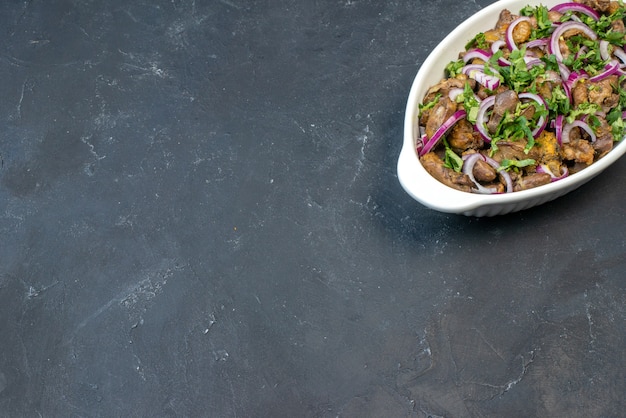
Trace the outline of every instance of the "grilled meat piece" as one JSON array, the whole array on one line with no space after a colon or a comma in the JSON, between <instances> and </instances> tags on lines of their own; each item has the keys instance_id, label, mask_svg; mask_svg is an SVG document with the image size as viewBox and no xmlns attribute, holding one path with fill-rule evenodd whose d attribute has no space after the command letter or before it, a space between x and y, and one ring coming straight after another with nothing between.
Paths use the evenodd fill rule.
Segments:
<instances>
[{"instance_id":1,"label":"grilled meat piece","mask_svg":"<svg viewBox=\"0 0 626 418\"><path fill-rule=\"evenodd\" d=\"M609 0L574 0L574 2L587 5L598 11L602 12L606 12L609 10L611 1Z\"/></svg>"},{"instance_id":2,"label":"grilled meat piece","mask_svg":"<svg viewBox=\"0 0 626 418\"><path fill-rule=\"evenodd\" d=\"M592 145L597 155L596 160L602 157L608 153L613 147L614 138L611 127L608 123L604 118L599 118L600 124L595 130L596 136L596 141Z\"/></svg>"},{"instance_id":3,"label":"grilled meat piece","mask_svg":"<svg viewBox=\"0 0 626 418\"><path fill-rule=\"evenodd\" d=\"M579 163L583 163L589 165L593 163L595 151L589 141L582 139L572 139L570 135L570 141L566 143L562 144L560 153L563 159Z\"/></svg>"},{"instance_id":4,"label":"grilled meat piece","mask_svg":"<svg viewBox=\"0 0 626 418\"><path fill-rule=\"evenodd\" d=\"M509 25L515 20L516 16L512 14L509 10L505 9L504 9L499 13L499 18L494 28L502 33L505 33Z\"/></svg>"},{"instance_id":5,"label":"grilled meat piece","mask_svg":"<svg viewBox=\"0 0 626 418\"><path fill-rule=\"evenodd\" d=\"M572 90L572 95L574 107L578 107L582 103L587 103L589 100L588 90L587 85L587 81L584 79L579 79L575 84Z\"/></svg>"},{"instance_id":6,"label":"grilled meat piece","mask_svg":"<svg viewBox=\"0 0 626 418\"><path fill-rule=\"evenodd\" d=\"M525 152L525 148L527 144L525 141L520 140L518 141L501 141L497 142L498 150L493 154L492 158L500 164L505 159L514 160L534 159L536 162L541 157L537 147L533 147L527 155Z\"/></svg>"},{"instance_id":7,"label":"grilled meat piece","mask_svg":"<svg viewBox=\"0 0 626 418\"><path fill-rule=\"evenodd\" d=\"M476 180L481 183L486 183L493 182L497 180L498 175L495 168L494 168L489 164L485 161L479 159L476 163L473 169L473 173Z\"/></svg>"},{"instance_id":8,"label":"grilled meat piece","mask_svg":"<svg viewBox=\"0 0 626 418\"><path fill-rule=\"evenodd\" d=\"M466 174L457 172L444 166L444 161L431 151L419 158L423 166L429 174L442 183L455 189L467 192L471 192L474 184Z\"/></svg>"},{"instance_id":9,"label":"grilled meat piece","mask_svg":"<svg viewBox=\"0 0 626 418\"><path fill-rule=\"evenodd\" d=\"M594 103L602 107L606 110L611 107L611 104L615 104L619 102L619 95L614 92L614 86L618 86L618 77L614 75L597 82L593 82L585 83L588 91L588 98L589 102Z\"/></svg>"},{"instance_id":10,"label":"grilled meat piece","mask_svg":"<svg viewBox=\"0 0 626 418\"><path fill-rule=\"evenodd\" d=\"M476 82L472 79L467 79L466 75L460 75L456 78L451 78L445 79L430 88L423 99L423 103L429 103L436 99L437 95L441 96L439 100L440 101L444 98L448 99L448 102L442 104L447 106L452 104L449 98L449 94L451 90L464 87L466 83L470 83L470 87L474 87ZM425 126L431 115L436 107L441 105L441 103L437 103L434 108L423 110L420 114L419 119L419 123L421 126Z\"/></svg>"},{"instance_id":11,"label":"grilled meat piece","mask_svg":"<svg viewBox=\"0 0 626 418\"><path fill-rule=\"evenodd\" d=\"M483 147L484 141L479 133L475 131L473 125L465 119L462 119L453 127L447 137L448 143L452 150L458 153L462 153L470 149L479 149Z\"/></svg>"},{"instance_id":12,"label":"grilled meat piece","mask_svg":"<svg viewBox=\"0 0 626 418\"><path fill-rule=\"evenodd\" d=\"M429 139L431 138L439 127L457 111L457 104L446 95L440 98L436 105L430 109L425 127L425 133Z\"/></svg>"},{"instance_id":13,"label":"grilled meat piece","mask_svg":"<svg viewBox=\"0 0 626 418\"><path fill-rule=\"evenodd\" d=\"M492 112L488 122L487 123L487 127L490 133L495 133L498 126L507 112L514 112L520 101L517 94L514 90L506 90L495 95L495 100Z\"/></svg>"},{"instance_id":14,"label":"grilled meat piece","mask_svg":"<svg viewBox=\"0 0 626 418\"><path fill-rule=\"evenodd\" d=\"M533 173L522 176L518 176L514 185L514 191L518 191L525 190L533 188L550 183L552 178L548 173Z\"/></svg>"}]
</instances>

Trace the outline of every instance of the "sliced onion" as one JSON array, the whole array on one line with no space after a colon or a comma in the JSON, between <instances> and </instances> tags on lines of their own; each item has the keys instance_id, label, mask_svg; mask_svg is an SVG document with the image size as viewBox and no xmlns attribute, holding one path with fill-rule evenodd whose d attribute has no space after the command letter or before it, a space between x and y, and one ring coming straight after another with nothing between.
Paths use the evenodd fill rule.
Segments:
<instances>
[{"instance_id":1,"label":"sliced onion","mask_svg":"<svg viewBox=\"0 0 626 418\"><path fill-rule=\"evenodd\" d=\"M614 46L613 47L613 55L619 59L620 63L620 67L617 72L620 75L626 75L626 52L621 48Z\"/></svg>"},{"instance_id":2,"label":"sliced onion","mask_svg":"<svg viewBox=\"0 0 626 418\"><path fill-rule=\"evenodd\" d=\"M528 48L526 49L534 48L538 48L542 49L548 46L549 42L549 38L542 38L534 40L527 42L526 47Z\"/></svg>"},{"instance_id":3,"label":"sliced onion","mask_svg":"<svg viewBox=\"0 0 626 418\"><path fill-rule=\"evenodd\" d=\"M562 52L560 50L559 41L561 37L565 33L570 30L578 30L582 32L589 38L592 40L597 40L597 34L588 26L580 22L565 22L556 28L552 34L550 40L549 46L550 52L556 56L558 62L562 62L563 58Z\"/></svg>"},{"instance_id":4,"label":"sliced onion","mask_svg":"<svg viewBox=\"0 0 626 418\"><path fill-rule=\"evenodd\" d=\"M456 101L457 97L464 92L464 89L460 88L453 88L449 90L448 96L452 101Z\"/></svg>"},{"instance_id":5,"label":"sliced onion","mask_svg":"<svg viewBox=\"0 0 626 418\"><path fill-rule=\"evenodd\" d=\"M587 15L591 17L596 20L598 20L600 16L594 9L586 5L578 3L572 2L563 3L556 5L549 11L553 11L561 13L565 13L569 11L582 13Z\"/></svg>"},{"instance_id":6,"label":"sliced onion","mask_svg":"<svg viewBox=\"0 0 626 418\"><path fill-rule=\"evenodd\" d=\"M572 91L578 81L582 78L587 78L588 74L583 70L575 71L571 72L563 84L562 84L564 89L567 96L570 101L572 100Z\"/></svg>"},{"instance_id":7,"label":"sliced onion","mask_svg":"<svg viewBox=\"0 0 626 418\"><path fill-rule=\"evenodd\" d=\"M605 40L601 40L599 43L599 49L601 57L604 61L609 60L610 56L610 54L608 50L609 42Z\"/></svg>"},{"instance_id":8,"label":"sliced onion","mask_svg":"<svg viewBox=\"0 0 626 418\"><path fill-rule=\"evenodd\" d=\"M466 110L460 110L456 112L441 125L435 132L431 138L425 138L423 146L419 152L419 156L423 156L432 150L445 134L460 120L466 117Z\"/></svg>"},{"instance_id":9,"label":"sliced onion","mask_svg":"<svg viewBox=\"0 0 626 418\"><path fill-rule=\"evenodd\" d=\"M580 59L580 57L584 55L588 50L589 49L585 46L582 46L577 53L575 57L576 59Z\"/></svg>"},{"instance_id":10,"label":"sliced onion","mask_svg":"<svg viewBox=\"0 0 626 418\"><path fill-rule=\"evenodd\" d=\"M461 69L462 73L475 80L479 83L485 87L490 90L495 90L499 86L500 82L499 76L491 75L484 73L484 66L480 64L468 64ZM497 71L491 70L495 73Z\"/></svg>"},{"instance_id":11,"label":"sliced onion","mask_svg":"<svg viewBox=\"0 0 626 418\"><path fill-rule=\"evenodd\" d=\"M563 80L567 80L571 73L571 72L567 66L560 61L557 62L559 69L560 73Z\"/></svg>"},{"instance_id":12,"label":"sliced onion","mask_svg":"<svg viewBox=\"0 0 626 418\"><path fill-rule=\"evenodd\" d=\"M467 63L473 59L480 59L486 62L491 58L491 53L487 51L481 49L475 48L477 49L471 49L464 54L463 56L463 60L466 64Z\"/></svg>"},{"instance_id":13,"label":"sliced onion","mask_svg":"<svg viewBox=\"0 0 626 418\"><path fill-rule=\"evenodd\" d=\"M495 103L495 96L489 96L480 103L478 112L477 113L476 122L475 126L485 142L491 142L491 137L487 129L486 125L487 121L487 117L486 113Z\"/></svg>"},{"instance_id":14,"label":"sliced onion","mask_svg":"<svg viewBox=\"0 0 626 418\"><path fill-rule=\"evenodd\" d=\"M499 174L505 182L506 186L506 192L509 193L513 191L512 179L508 173L504 170L498 170L500 167L499 163L492 159L480 153L474 153L463 156L464 163L462 169L463 173L469 177L476 186L477 193L486 194L491 194L498 193L498 189L495 187L488 188L480 184L475 178L473 171L476 163L481 159L496 169Z\"/></svg>"},{"instance_id":15,"label":"sliced onion","mask_svg":"<svg viewBox=\"0 0 626 418\"><path fill-rule=\"evenodd\" d=\"M618 61L613 59L610 63L605 66L604 71L594 76L589 79L591 82L595 82L600 81L614 74L620 69L620 65Z\"/></svg>"},{"instance_id":16,"label":"sliced onion","mask_svg":"<svg viewBox=\"0 0 626 418\"><path fill-rule=\"evenodd\" d=\"M500 40L498 40L494 41L491 46L491 50L492 54L494 54L499 51L501 47L506 45L506 41L498 39ZM504 58L500 57L498 60L498 64L503 67L510 66L511 62L508 60Z\"/></svg>"},{"instance_id":17,"label":"sliced onion","mask_svg":"<svg viewBox=\"0 0 626 418\"><path fill-rule=\"evenodd\" d=\"M507 29L505 38L507 45L511 51L519 49L515 43L513 36L513 31L517 25L523 22L527 22L531 23L531 19L526 16L520 16L514 20L510 23Z\"/></svg>"},{"instance_id":18,"label":"sliced onion","mask_svg":"<svg viewBox=\"0 0 626 418\"><path fill-rule=\"evenodd\" d=\"M525 57L526 65L527 69L530 69L536 66L543 66L544 63L538 58L532 58L526 59Z\"/></svg>"},{"instance_id":19,"label":"sliced onion","mask_svg":"<svg viewBox=\"0 0 626 418\"><path fill-rule=\"evenodd\" d=\"M570 139L569 137L571 130L575 127L582 129L590 136L592 142L596 142L596 136L591 127L585 122L581 120L574 120L573 122L565 124L563 128L562 137L561 143L569 143Z\"/></svg>"},{"instance_id":20,"label":"sliced onion","mask_svg":"<svg viewBox=\"0 0 626 418\"><path fill-rule=\"evenodd\" d=\"M554 124L555 134L559 145L562 145L562 136L564 124L564 115L560 114L555 118Z\"/></svg>"},{"instance_id":21,"label":"sliced onion","mask_svg":"<svg viewBox=\"0 0 626 418\"><path fill-rule=\"evenodd\" d=\"M495 40L491 45L491 50L492 54L495 54L499 49L506 44L504 40L498 39L499 40Z\"/></svg>"},{"instance_id":22,"label":"sliced onion","mask_svg":"<svg viewBox=\"0 0 626 418\"><path fill-rule=\"evenodd\" d=\"M532 100L536 102L545 109L547 109L548 105L542 97L536 94L530 93L521 93L517 96L521 99L528 99ZM537 126L532 132L533 137L536 138L542 133L545 128L547 124L547 119L542 115L537 122Z\"/></svg>"},{"instance_id":23,"label":"sliced onion","mask_svg":"<svg viewBox=\"0 0 626 418\"><path fill-rule=\"evenodd\" d=\"M554 174L547 165L543 164L541 164L536 167L536 172L541 173L545 173L549 174L551 178L551 182L557 181L562 179L568 176L569 175L569 171L567 167L568 166L561 166L561 173L558 175Z\"/></svg>"},{"instance_id":24,"label":"sliced onion","mask_svg":"<svg viewBox=\"0 0 626 418\"><path fill-rule=\"evenodd\" d=\"M487 74L483 72L475 72L473 78L485 87L490 90L494 90L499 87L500 83L500 79L496 76Z\"/></svg>"},{"instance_id":25,"label":"sliced onion","mask_svg":"<svg viewBox=\"0 0 626 418\"><path fill-rule=\"evenodd\" d=\"M623 50L625 49L619 48L614 46L613 50L613 54L621 61L623 65L626 65L626 51Z\"/></svg>"}]
</instances>

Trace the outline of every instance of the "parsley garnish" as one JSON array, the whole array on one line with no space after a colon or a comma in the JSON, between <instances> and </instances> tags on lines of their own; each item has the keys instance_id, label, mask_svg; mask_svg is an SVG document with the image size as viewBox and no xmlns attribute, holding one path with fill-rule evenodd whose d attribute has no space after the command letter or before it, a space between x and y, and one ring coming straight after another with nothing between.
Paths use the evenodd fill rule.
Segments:
<instances>
[{"instance_id":1,"label":"parsley garnish","mask_svg":"<svg viewBox=\"0 0 626 418\"><path fill-rule=\"evenodd\" d=\"M465 66L464 60L460 59L456 61L452 61L446 66L445 71L447 77L452 78L456 77L457 75L461 73L461 69Z\"/></svg>"},{"instance_id":2,"label":"parsley garnish","mask_svg":"<svg viewBox=\"0 0 626 418\"><path fill-rule=\"evenodd\" d=\"M470 123L475 124L480 104L475 95L468 82L466 82L464 86L464 90L463 94L458 96L457 100L461 99L466 112L466 118Z\"/></svg>"},{"instance_id":3,"label":"parsley garnish","mask_svg":"<svg viewBox=\"0 0 626 418\"><path fill-rule=\"evenodd\" d=\"M612 134L615 141L619 141L623 138L626 133L626 127L622 118L622 112L620 108L616 107L610 111L607 115L607 122L611 127Z\"/></svg>"},{"instance_id":4,"label":"parsley garnish","mask_svg":"<svg viewBox=\"0 0 626 418\"><path fill-rule=\"evenodd\" d=\"M537 162L533 159L516 160L514 159L503 159L497 171L516 169L534 165Z\"/></svg>"},{"instance_id":5,"label":"parsley garnish","mask_svg":"<svg viewBox=\"0 0 626 418\"><path fill-rule=\"evenodd\" d=\"M566 118L566 122L570 123L577 119L581 116L588 115L592 116L601 111L601 107L598 104L586 102L585 103L581 103L578 107L570 111L570 112Z\"/></svg>"},{"instance_id":6,"label":"parsley garnish","mask_svg":"<svg viewBox=\"0 0 626 418\"><path fill-rule=\"evenodd\" d=\"M433 108L438 102L442 95L438 92L433 99L427 103L421 104L420 103L418 107L420 114L424 111Z\"/></svg>"},{"instance_id":7,"label":"parsley garnish","mask_svg":"<svg viewBox=\"0 0 626 418\"><path fill-rule=\"evenodd\" d=\"M444 138L443 142L445 147L444 162L444 166L452 169L456 171L456 172L460 172L462 168L463 164L462 158L457 155L449 146L447 140Z\"/></svg>"},{"instance_id":8,"label":"parsley garnish","mask_svg":"<svg viewBox=\"0 0 626 418\"><path fill-rule=\"evenodd\" d=\"M465 49L468 50L474 48L485 49L489 49L489 44L486 40L484 32L480 32L471 40L466 44Z\"/></svg>"}]
</instances>

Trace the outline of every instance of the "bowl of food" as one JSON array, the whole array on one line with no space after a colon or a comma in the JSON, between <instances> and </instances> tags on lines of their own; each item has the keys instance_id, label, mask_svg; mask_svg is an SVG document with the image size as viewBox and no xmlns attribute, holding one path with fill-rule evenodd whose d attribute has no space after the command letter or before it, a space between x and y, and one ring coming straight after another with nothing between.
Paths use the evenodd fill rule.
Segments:
<instances>
[{"instance_id":1,"label":"bowl of food","mask_svg":"<svg viewBox=\"0 0 626 418\"><path fill-rule=\"evenodd\" d=\"M551 201L581 186L605 170L626 152L626 141L622 140L626 132L626 31L623 20L626 9L617 2L541 0L500 0L483 9L462 23L437 46L422 64L413 82L407 102L404 127L404 139L397 166L398 180L409 195L427 207L443 212L475 216L494 216L522 210Z\"/></svg>"}]
</instances>

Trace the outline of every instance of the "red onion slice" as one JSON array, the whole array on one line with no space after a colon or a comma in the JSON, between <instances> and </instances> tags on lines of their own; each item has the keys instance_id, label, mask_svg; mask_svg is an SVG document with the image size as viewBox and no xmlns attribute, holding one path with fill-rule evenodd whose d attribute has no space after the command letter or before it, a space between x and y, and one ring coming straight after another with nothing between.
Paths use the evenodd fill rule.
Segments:
<instances>
[{"instance_id":1,"label":"red onion slice","mask_svg":"<svg viewBox=\"0 0 626 418\"><path fill-rule=\"evenodd\" d=\"M614 74L620 69L620 65L618 61L613 59L610 63L605 66L604 71L594 76L589 79L591 82L595 82L600 81Z\"/></svg>"},{"instance_id":2,"label":"red onion slice","mask_svg":"<svg viewBox=\"0 0 626 418\"><path fill-rule=\"evenodd\" d=\"M561 13L565 13L569 11L582 13L587 15L591 17L596 20L600 18L599 14L592 8L586 5L578 3L572 2L563 3L556 5L549 11L553 11Z\"/></svg>"},{"instance_id":3,"label":"red onion slice","mask_svg":"<svg viewBox=\"0 0 626 418\"><path fill-rule=\"evenodd\" d=\"M563 62L563 56L559 45L559 41L561 37L565 33L570 30L578 30L582 32L589 38L592 40L597 40L597 34L588 26L580 22L576 22L570 21L562 24L555 29L551 36L549 46L550 52L556 56L558 62Z\"/></svg>"},{"instance_id":4,"label":"red onion slice","mask_svg":"<svg viewBox=\"0 0 626 418\"><path fill-rule=\"evenodd\" d=\"M523 22L527 22L531 23L531 19L526 16L520 16L514 20L510 23L507 29L505 38L507 45L511 51L519 49L514 40L513 35L514 30L517 25Z\"/></svg>"},{"instance_id":5,"label":"red onion slice","mask_svg":"<svg viewBox=\"0 0 626 418\"><path fill-rule=\"evenodd\" d=\"M590 136L591 142L596 142L596 136L591 127L585 122L581 120L574 120L573 122L565 124L563 128L562 137L561 143L569 143L570 139L569 137L571 130L575 127L582 129Z\"/></svg>"},{"instance_id":6,"label":"red onion slice","mask_svg":"<svg viewBox=\"0 0 626 418\"><path fill-rule=\"evenodd\" d=\"M624 51L624 49L613 46L613 53L622 63L622 65L626 65L626 51Z\"/></svg>"},{"instance_id":7,"label":"red onion slice","mask_svg":"<svg viewBox=\"0 0 626 418\"><path fill-rule=\"evenodd\" d=\"M493 42L491 46L491 50L492 54L494 54L500 50L502 46L506 46L506 42L503 40L497 40ZM501 66L506 67L511 65L510 61L504 58L500 57L498 60L498 64Z\"/></svg>"},{"instance_id":8,"label":"red onion slice","mask_svg":"<svg viewBox=\"0 0 626 418\"><path fill-rule=\"evenodd\" d=\"M562 136L564 124L564 115L560 114L555 118L555 133L559 146L562 145Z\"/></svg>"},{"instance_id":9,"label":"red onion slice","mask_svg":"<svg viewBox=\"0 0 626 418\"><path fill-rule=\"evenodd\" d=\"M490 90L494 90L500 85L500 80L497 76L484 73L484 65L480 64L468 64L461 69L462 73L475 80L479 83L485 87ZM492 69L493 73L497 73L497 70Z\"/></svg>"},{"instance_id":10,"label":"red onion slice","mask_svg":"<svg viewBox=\"0 0 626 418\"><path fill-rule=\"evenodd\" d=\"M452 101L456 101L457 97L465 91L461 88L453 88L449 90L448 96Z\"/></svg>"},{"instance_id":11,"label":"red onion slice","mask_svg":"<svg viewBox=\"0 0 626 418\"><path fill-rule=\"evenodd\" d=\"M474 153L463 156L464 163L462 169L463 173L469 177L476 186L476 192L483 194L493 194L498 193L496 186L488 188L480 184L475 178L473 171L475 164L481 159L486 162L494 168L505 182L506 188L506 193L511 193L513 190L512 180L508 172L504 170L499 170L500 164L491 158L479 153Z\"/></svg>"},{"instance_id":12,"label":"red onion slice","mask_svg":"<svg viewBox=\"0 0 626 418\"><path fill-rule=\"evenodd\" d=\"M608 50L609 42L605 40L601 40L599 43L599 51L602 59L606 61L610 59L610 54Z\"/></svg>"},{"instance_id":13,"label":"red onion slice","mask_svg":"<svg viewBox=\"0 0 626 418\"><path fill-rule=\"evenodd\" d=\"M542 39L538 39L530 41L526 44L527 49L534 48L538 48L543 49L547 47L549 43L549 38L540 38Z\"/></svg>"},{"instance_id":14,"label":"red onion slice","mask_svg":"<svg viewBox=\"0 0 626 418\"><path fill-rule=\"evenodd\" d=\"M568 176L569 172L567 166L561 166L561 173L558 175L554 174L549 168L546 164L541 164L536 167L536 172L541 173L545 173L549 174L551 178L551 182L554 182L562 179Z\"/></svg>"},{"instance_id":15,"label":"red onion slice","mask_svg":"<svg viewBox=\"0 0 626 418\"><path fill-rule=\"evenodd\" d=\"M418 149L419 156L423 156L432 150L445 134L460 120L466 117L466 110L460 110L456 112L449 118L438 128L430 139L425 138L424 144L420 151Z\"/></svg>"},{"instance_id":16,"label":"red onion slice","mask_svg":"<svg viewBox=\"0 0 626 418\"><path fill-rule=\"evenodd\" d=\"M476 48L478 49L471 49L464 54L463 56L463 60L466 64L467 63L473 59L480 59L486 62L491 58L491 53L487 51L480 49Z\"/></svg>"},{"instance_id":17,"label":"red onion slice","mask_svg":"<svg viewBox=\"0 0 626 418\"><path fill-rule=\"evenodd\" d=\"M486 112L494 105L495 101L495 96L489 96L480 103L479 108L477 113L476 122L475 126L478 131L484 140L486 142L491 143L491 137L487 129L486 125L487 121L487 117Z\"/></svg>"},{"instance_id":18,"label":"red onion slice","mask_svg":"<svg viewBox=\"0 0 626 418\"><path fill-rule=\"evenodd\" d=\"M527 58L529 59L525 58L525 60L527 69L531 70L530 69L536 66L543 66L543 61L540 60L542 59L529 57Z\"/></svg>"}]
</instances>

